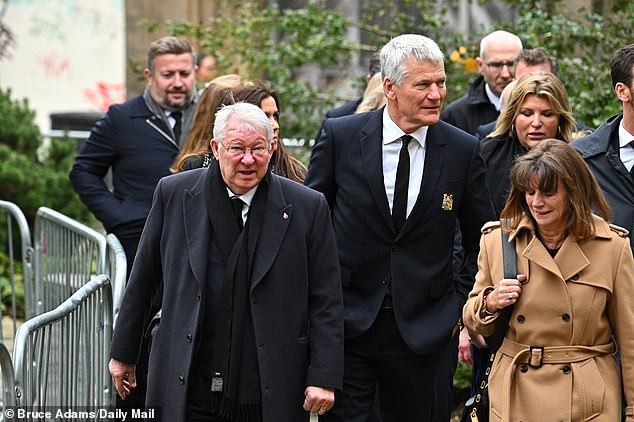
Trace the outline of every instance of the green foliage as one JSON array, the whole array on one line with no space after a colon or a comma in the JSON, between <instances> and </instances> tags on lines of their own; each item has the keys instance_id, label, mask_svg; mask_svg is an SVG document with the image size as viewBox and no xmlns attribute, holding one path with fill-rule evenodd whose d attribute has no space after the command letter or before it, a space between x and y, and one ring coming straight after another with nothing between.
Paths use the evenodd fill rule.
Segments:
<instances>
[{"instance_id":1,"label":"green foliage","mask_svg":"<svg viewBox=\"0 0 634 422\"><path fill-rule=\"evenodd\" d=\"M28 109L26 102L11 101L10 91L0 91L0 126L0 199L17 204L32 224L37 208L46 206L59 211L72 218L90 222L91 216L75 195L68 179L68 175L75 155L75 142L69 139L54 139L45 151L43 160L39 158L37 151L43 143L38 129L33 120L36 113Z\"/></svg>"},{"instance_id":2,"label":"green foliage","mask_svg":"<svg viewBox=\"0 0 634 422\"><path fill-rule=\"evenodd\" d=\"M2 310L2 314L5 315L12 313L12 302L13 298L11 282L11 277L9 257L4 253L0 253L0 291L1 301L0 305ZM16 262L13 269L14 273L15 296L16 304L16 317L24 319L25 314L24 306L25 302L24 297L24 283L21 263Z\"/></svg>"},{"instance_id":3,"label":"green foliage","mask_svg":"<svg viewBox=\"0 0 634 422\"><path fill-rule=\"evenodd\" d=\"M36 158L36 152L40 142L40 133L38 127L34 122L35 114L33 110L29 109L27 100L15 101L11 101L11 89L5 91L0 88L0 143L7 145L12 149L31 158Z\"/></svg>"},{"instance_id":4,"label":"green foliage","mask_svg":"<svg viewBox=\"0 0 634 422\"><path fill-rule=\"evenodd\" d=\"M547 2L519 0L512 2L519 12L518 18L511 22L502 23L501 27L515 32L522 38L525 48L544 47L557 58L560 65L560 76L567 89L575 117L582 122L596 127L610 116L619 112L621 107L611 88L609 61L613 53L631 41L631 31L634 26L634 2L617 1L605 15L581 10L576 17L570 17L570 11L564 9L565 5L561 1Z\"/></svg>"},{"instance_id":5,"label":"green foliage","mask_svg":"<svg viewBox=\"0 0 634 422\"><path fill-rule=\"evenodd\" d=\"M255 80L265 80L281 95L283 137L310 138L315 133L324 110L338 98L337 93L322 90L326 81L308 81L297 77L310 65L328 69L327 74L336 74L355 79L358 75L349 75L352 53L374 52L393 36L404 32L422 33L436 40L447 56L446 65L448 83L447 104L467 92L470 83L478 74L475 64L480 36L493 29L507 29L518 34L527 48L543 46L559 59L562 79L569 91L575 117L589 125L596 126L621 108L615 99L609 79L609 59L612 53L631 40L631 29L634 25L634 2L617 0L601 14L583 10L579 12L567 10L568 4L558 0L505 0L515 11L513 20L496 23L494 28L482 28L473 34L463 35L455 32L448 23L446 16L447 6L432 0L379 0L365 2L358 21L350 21L337 11L326 9L310 0L304 8L281 10L277 5L263 6L254 1L239 5L225 0L213 0L219 13L207 22L197 23L167 21L163 24L171 34L196 38L204 50L213 51L217 58L220 73L239 73ZM346 32L354 29L360 31L362 42L350 42L343 37ZM151 29L159 28L160 22L148 23Z\"/></svg>"},{"instance_id":6,"label":"green foliage","mask_svg":"<svg viewBox=\"0 0 634 422\"><path fill-rule=\"evenodd\" d=\"M217 1L219 14L204 24L166 21L167 30L176 36L188 36L198 38L202 49L214 52L220 73L238 73L252 80L266 80L280 96L283 110L291 111L284 113L283 132L286 137L309 137L316 132L321 114L314 112L332 104L332 99L320 93L320 88L314 84L297 78L297 74L307 65L336 68L343 73L350 58L351 48L343 37L349 22L338 12L324 9L312 3L305 8L280 10L276 5L264 7L254 2L242 3L237 9L234 2Z\"/></svg>"}]
</instances>

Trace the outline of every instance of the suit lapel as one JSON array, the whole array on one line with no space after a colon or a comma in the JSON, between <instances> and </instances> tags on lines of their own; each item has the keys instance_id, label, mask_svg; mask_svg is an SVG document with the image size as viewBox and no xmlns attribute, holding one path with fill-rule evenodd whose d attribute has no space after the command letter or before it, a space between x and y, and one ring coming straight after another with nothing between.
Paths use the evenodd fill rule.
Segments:
<instances>
[{"instance_id":1,"label":"suit lapel","mask_svg":"<svg viewBox=\"0 0 634 422\"><path fill-rule=\"evenodd\" d=\"M289 225L292 220L293 214L293 205L286 203L283 194L278 176L271 174L268 196L258 243L254 255L253 266L251 276L251 290L260 283L265 275L269 270L276 258Z\"/></svg>"},{"instance_id":2,"label":"suit lapel","mask_svg":"<svg viewBox=\"0 0 634 422\"><path fill-rule=\"evenodd\" d=\"M401 236L414 226L416 222L422 215L425 209L432 201L434 192L440 176L444 161L446 151L444 138L437 124L428 127L425 144L425 158L422 182L418 198L399 235Z\"/></svg>"},{"instance_id":3,"label":"suit lapel","mask_svg":"<svg viewBox=\"0 0 634 422\"><path fill-rule=\"evenodd\" d=\"M184 227L185 235L190 266L196 280L202 289L206 286L207 270L207 264L209 257L209 252L211 233L211 228L203 196L203 186L206 179L206 174L210 171L203 171L201 175L196 183L191 190L185 190L183 197L183 205Z\"/></svg>"},{"instance_id":4,"label":"suit lapel","mask_svg":"<svg viewBox=\"0 0 634 422\"><path fill-rule=\"evenodd\" d=\"M379 110L373 112L369 120L363 128L360 140L361 159L370 190L372 196L382 217L388 226L395 230L388 203L383 177L382 126L383 107Z\"/></svg>"}]
</instances>

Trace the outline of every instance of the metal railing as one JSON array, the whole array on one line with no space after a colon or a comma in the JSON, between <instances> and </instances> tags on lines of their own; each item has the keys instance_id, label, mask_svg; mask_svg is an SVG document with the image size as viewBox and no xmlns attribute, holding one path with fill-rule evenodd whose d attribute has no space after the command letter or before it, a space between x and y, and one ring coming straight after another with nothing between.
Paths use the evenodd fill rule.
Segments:
<instances>
[{"instance_id":1,"label":"metal railing","mask_svg":"<svg viewBox=\"0 0 634 422\"><path fill-rule=\"evenodd\" d=\"M90 228L54 210L41 206L36 213L34 233L36 315L53 309L70 296L89 280L91 275L106 273L106 241L105 236Z\"/></svg>"},{"instance_id":2,"label":"metal railing","mask_svg":"<svg viewBox=\"0 0 634 422\"><path fill-rule=\"evenodd\" d=\"M15 374L15 394L17 406L29 409L52 407L65 409L98 408L105 408L113 405L113 388L107 367L112 333L112 294L109 277L103 274L86 283L55 309L37 316L25 322L18 330L15 341L13 363Z\"/></svg>"},{"instance_id":3,"label":"metal railing","mask_svg":"<svg viewBox=\"0 0 634 422\"><path fill-rule=\"evenodd\" d=\"M0 366L1 376L0 380L1 384L0 389L1 394L0 398L1 410L15 406L16 402L14 386L14 374L12 360L9 352L4 344L0 343ZM1 418L4 420L9 418Z\"/></svg>"},{"instance_id":4,"label":"metal railing","mask_svg":"<svg viewBox=\"0 0 634 422\"><path fill-rule=\"evenodd\" d=\"M115 325L125 290L127 273L127 259L123 248L117 237L113 234L108 234L106 238L107 243L106 264L106 271L111 280L113 299L113 325Z\"/></svg>"},{"instance_id":5,"label":"metal railing","mask_svg":"<svg viewBox=\"0 0 634 422\"><path fill-rule=\"evenodd\" d=\"M34 282L32 261L33 255L33 250L30 231L26 218L18 206L10 202L0 200L0 210L6 214L7 254L9 258L8 276L11 284L12 300L13 332L15 334L16 330L16 290L15 286L16 276L16 263L15 254L16 248L14 244L14 227L18 228L21 245L20 247L21 255L21 259L22 275L24 284L25 310L27 316L35 314ZM2 326L0 323L0 339L2 339ZM0 309L0 318L1 320L2 314Z\"/></svg>"}]
</instances>

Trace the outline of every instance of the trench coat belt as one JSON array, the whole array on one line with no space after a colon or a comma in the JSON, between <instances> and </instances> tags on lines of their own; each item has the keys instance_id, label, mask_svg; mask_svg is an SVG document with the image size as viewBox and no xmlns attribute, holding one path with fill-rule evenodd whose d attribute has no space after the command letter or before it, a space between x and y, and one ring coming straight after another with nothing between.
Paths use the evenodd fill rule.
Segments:
<instances>
[{"instance_id":1,"label":"trench coat belt","mask_svg":"<svg viewBox=\"0 0 634 422\"><path fill-rule=\"evenodd\" d=\"M506 337L497 352L512 358L511 364L504 375L503 384L503 390L508 394L503 405L502 421L505 422L510 422L510 413L511 397L510 392L515 372L515 368L518 364L525 363L537 368L543 364L556 364L580 362L601 355L613 353L616 349L613 343L594 346L571 345L538 347L519 343L513 341Z\"/></svg>"}]
</instances>

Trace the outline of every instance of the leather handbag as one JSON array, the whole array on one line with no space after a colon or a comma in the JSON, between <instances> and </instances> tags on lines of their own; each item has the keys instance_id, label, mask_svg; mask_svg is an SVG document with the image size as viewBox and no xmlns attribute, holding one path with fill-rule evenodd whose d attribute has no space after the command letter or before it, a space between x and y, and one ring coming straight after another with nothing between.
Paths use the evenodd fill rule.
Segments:
<instances>
[{"instance_id":1,"label":"leather handbag","mask_svg":"<svg viewBox=\"0 0 634 422\"><path fill-rule=\"evenodd\" d=\"M475 395L471 397L466 401L460 422L489 422L489 414L488 379L495 357L496 352L502 344L512 313L514 305L509 305L501 310L494 334L486 338L486 342L489 347L490 353L486 369ZM509 242L509 232L501 229L504 274L504 278L517 278L517 271L515 242Z\"/></svg>"}]
</instances>

